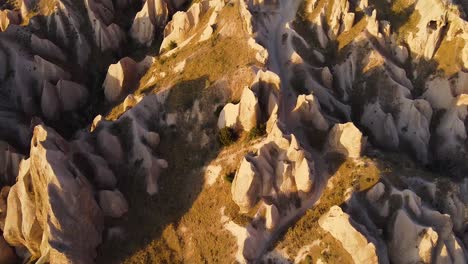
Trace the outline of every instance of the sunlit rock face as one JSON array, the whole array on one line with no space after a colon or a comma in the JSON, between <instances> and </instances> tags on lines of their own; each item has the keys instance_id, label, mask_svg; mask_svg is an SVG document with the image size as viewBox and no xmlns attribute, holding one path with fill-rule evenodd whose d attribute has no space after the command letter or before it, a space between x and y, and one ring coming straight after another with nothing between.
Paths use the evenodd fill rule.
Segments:
<instances>
[{"instance_id":1,"label":"sunlit rock face","mask_svg":"<svg viewBox=\"0 0 468 264\"><path fill-rule=\"evenodd\" d=\"M29 126L28 119L33 116L39 116L45 121L62 123L72 130L85 125L79 113L93 113L96 91L100 90L100 74L109 65L119 60L124 52L124 47L127 43L127 26L117 15L126 11L131 18L136 15L135 9L142 8L137 1L118 3L90 0L74 2L55 1L18 1L16 7L5 3L5 7L17 8L18 10L2 9L0 17L1 23L0 38L1 42L0 51L0 76L2 93L1 97L5 102L2 110L2 130L10 130L31 135L31 129L27 133L21 126ZM138 80L149 66L146 62L133 67L128 59L123 61L127 73L125 83L122 76L120 85L110 83L106 86L118 86L124 89L134 89L138 84ZM164 26L167 20L168 12L166 8L164 14L152 15L151 20L160 27ZM29 146L29 139L18 137L14 145L24 147ZM164 1L156 5L158 10L166 5ZM117 83L120 75L114 69L112 76L117 75ZM151 42L158 36L152 35L147 41ZM16 123L17 128L8 123ZM114 97L120 94L114 91ZM89 115L84 119L90 119ZM15 122L19 118L21 122Z\"/></svg>"},{"instance_id":2,"label":"sunlit rock face","mask_svg":"<svg viewBox=\"0 0 468 264\"><path fill-rule=\"evenodd\" d=\"M162 0L147 0L142 9L136 15L131 28L130 32L130 36L138 43L143 45L150 46L158 30L161 30L166 23L168 18L168 10L167 3Z\"/></svg>"},{"instance_id":3,"label":"sunlit rock face","mask_svg":"<svg viewBox=\"0 0 468 264\"><path fill-rule=\"evenodd\" d=\"M378 258L375 245L367 240L354 226L356 225L347 214L342 211L340 207L334 206L323 216L319 219L319 225L324 229L329 232L338 240L342 243L345 250L351 254L355 263L378 263Z\"/></svg>"},{"instance_id":4,"label":"sunlit rock face","mask_svg":"<svg viewBox=\"0 0 468 264\"><path fill-rule=\"evenodd\" d=\"M21 162L19 171L18 182L13 185L8 196L8 204L4 230L4 237L10 245L27 248L33 259L41 258L46 261L48 257L52 262L81 263L91 262L96 254L95 250L101 241L102 221L102 213L93 196L93 187L83 174L71 160L69 144L52 130L38 125L34 130L30 158Z\"/></svg>"}]
</instances>

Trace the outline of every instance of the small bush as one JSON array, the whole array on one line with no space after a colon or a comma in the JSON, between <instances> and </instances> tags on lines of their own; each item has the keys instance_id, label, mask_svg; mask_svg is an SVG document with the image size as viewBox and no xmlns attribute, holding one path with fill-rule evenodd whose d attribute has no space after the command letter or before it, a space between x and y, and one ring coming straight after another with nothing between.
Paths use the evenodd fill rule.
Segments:
<instances>
[{"instance_id":1,"label":"small bush","mask_svg":"<svg viewBox=\"0 0 468 264\"><path fill-rule=\"evenodd\" d=\"M230 183L232 183L234 179L236 173L237 172L233 171L231 172L230 172L224 175L224 180Z\"/></svg>"},{"instance_id":2,"label":"small bush","mask_svg":"<svg viewBox=\"0 0 468 264\"><path fill-rule=\"evenodd\" d=\"M177 48L178 45L177 42L173 41L172 40L169 44L169 50L173 50L173 49Z\"/></svg>"},{"instance_id":3,"label":"small bush","mask_svg":"<svg viewBox=\"0 0 468 264\"><path fill-rule=\"evenodd\" d=\"M248 140L252 140L263 136L266 134L266 124L260 124L250 130L248 136Z\"/></svg>"},{"instance_id":4,"label":"small bush","mask_svg":"<svg viewBox=\"0 0 468 264\"><path fill-rule=\"evenodd\" d=\"M221 145L226 146L232 145L237 139L237 135L234 129L229 127L225 127L225 128L220 129L218 135L218 139Z\"/></svg>"}]
</instances>

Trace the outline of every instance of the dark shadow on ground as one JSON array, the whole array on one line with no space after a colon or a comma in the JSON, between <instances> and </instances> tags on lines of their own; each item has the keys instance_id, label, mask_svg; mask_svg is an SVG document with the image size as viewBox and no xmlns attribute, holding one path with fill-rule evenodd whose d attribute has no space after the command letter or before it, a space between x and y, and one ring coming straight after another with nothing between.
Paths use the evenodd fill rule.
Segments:
<instances>
[{"instance_id":1,"label":"dark shadow on ground","mask_svg":"<svg viewBox=\"0 0 468 264\"><path fill-rule=\"evenodd\" d=\"M170 126L159 126L154 130L160 133L161 142L156 151L157 156L166 159L170 166L164 170L158 181L159 192L152 197L146 194L143 182L131 171L125 171L119 181L119 188L128 200L129 204L129 212L121 219L107 221L110 225L124 228L124 240L113 239L104 243L100 248L96 263L121 263L131 255L133 263L172 263L181 261L162 237L163 231L170 225L176 228L181 217L189 211L202 189L204 182L202 167L206 165L218 155L220 147L216 139L216 120L213 119L204 124L200 124L193 120L183 117L183 113L192 108L194 100L206 96L204 91L207 76L198 79L177 83L171 90L165 105L165 113L178 113L177 124ZM208 134L210 141L207 147L201 149L199 136L202 132ZM212 115L212 110L217 107L213 104L206 103L201 110L203 115ZM190 132L193 136L192 142L186 141Z\"/></svg>"}]
</instances>

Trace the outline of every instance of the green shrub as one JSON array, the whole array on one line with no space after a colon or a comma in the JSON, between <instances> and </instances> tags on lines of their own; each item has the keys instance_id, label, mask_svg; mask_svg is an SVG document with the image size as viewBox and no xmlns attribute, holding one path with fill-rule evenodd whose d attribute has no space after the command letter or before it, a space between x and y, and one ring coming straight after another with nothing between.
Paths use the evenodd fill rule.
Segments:
<instances>
[{"instance_id":1,"label":"green shrub","mask_svg":"<svg viewBox=\"0 0 468 264\"><path fill-rule=\"evenodd\" d=\"M234 179L236 172L237 171L233 171L231 172L230 172L224 175L224 180L230 183L232 183Z\"/></svg>"},{"instance_id":2,"label":"green shrub","mask_svg":"<svg viewBox=\"0 0 468 264\"><path fill-rule=\"evenodd\" d=\"M248 140L252 140L263 136L266 134L266 124L260 124L250 130L248 136Z\"/></svg>"},{"instance_id":3,"label":"green shrub","mask_svg":"<svg viewBox=\"0 0 468 264\"><path fill-rule=\"evenodd\" d=\"M237 140L237 136L236 132L233 128L227 127L220 129L218 135L218 139L221 145L226 146L232 145Z\"/></svg>"},{"instance_id":4,"label":"green shrub","mask_svg":"<svg viewBox=\"0 0 468 264\"><path fill-rule=\"evenodd\" d=\"M173 41L172 40L169 44L169 50L173 50L173 49L177 48L178 45L177 42Z\"/></svg>"}]
</instances>

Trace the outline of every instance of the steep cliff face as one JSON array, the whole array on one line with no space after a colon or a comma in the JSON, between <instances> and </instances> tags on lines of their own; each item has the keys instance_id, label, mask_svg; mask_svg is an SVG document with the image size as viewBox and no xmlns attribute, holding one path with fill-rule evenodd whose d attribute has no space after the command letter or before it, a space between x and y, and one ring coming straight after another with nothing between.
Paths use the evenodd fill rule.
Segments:
<instances>
[{"instance_id":1,"label":"steep cliff face","mask_svg":"<svg viewBox=\"0 0 468 264\"><path fill-rule=\"evenodd\" d=\"M41 263L182 263L259 262L292 263L467 263L467 158L468 24L462 5L443 0L350 1L344 0L267 1L237 0L174 1L170 0L66 0L0 1L0 220L4 240L0 238L0 262L12 263L18 259Z\"/></svg>"}]
</instances>

